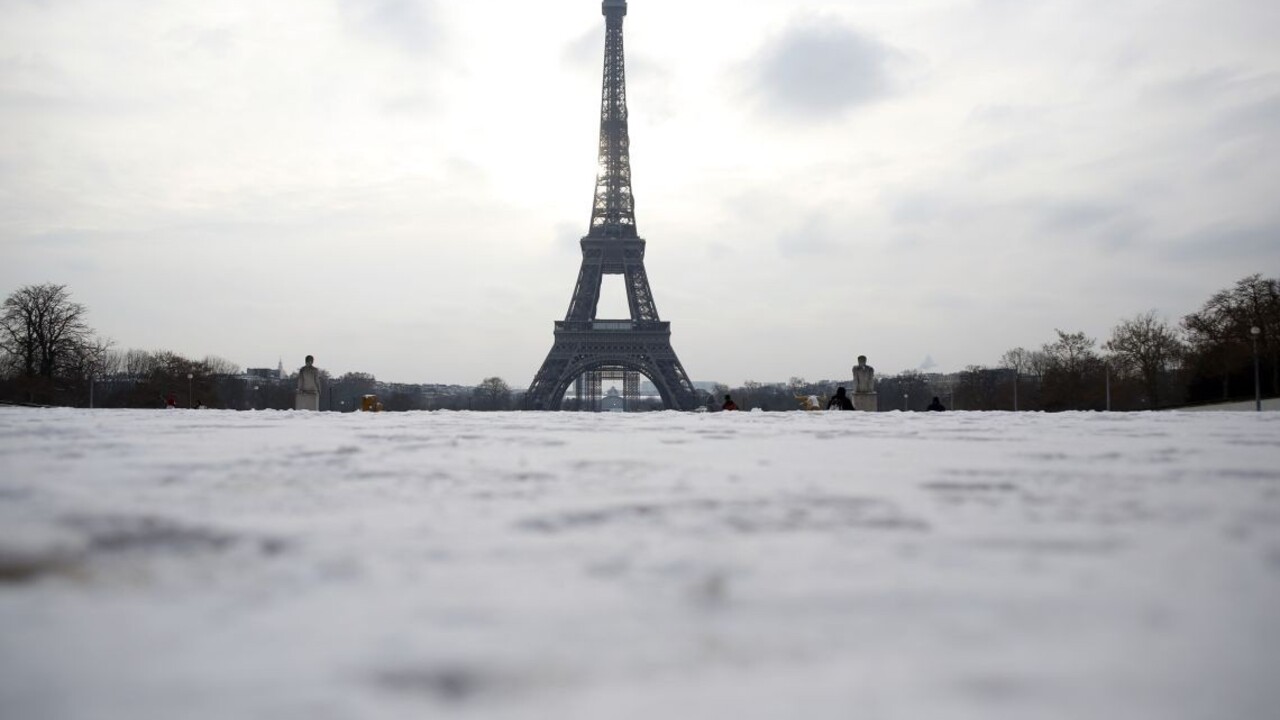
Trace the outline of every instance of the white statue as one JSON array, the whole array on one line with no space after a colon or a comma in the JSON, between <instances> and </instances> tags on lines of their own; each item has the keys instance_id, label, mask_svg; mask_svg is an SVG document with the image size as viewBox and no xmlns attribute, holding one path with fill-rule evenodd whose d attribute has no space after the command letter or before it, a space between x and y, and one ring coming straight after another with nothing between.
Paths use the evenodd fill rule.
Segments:
<instances>
[{"instance_id":1,"label":"white statue","mask_svg":"<svg viewBox=\"0 0 1280 720\"><path fill-rule=\"evenodd\" d=\"M854 383L854 393L875 393L874 372L874 368L868 365L866 356L862 355L857 358L857 365L852 368Z\"/></svg>"},{"instance_id":2,"label":"white statue","mask_svg":"<svg viewBox=\"0 0 1280 720\"><path fill-rule=\"evenodd\" d=\"M320 384L319 371L313 364L314 360L313 356L309 355L305 359L305 365L299 369L295 405L296 410L302 410L319 411Z\"/></svg>"}]
</instances>

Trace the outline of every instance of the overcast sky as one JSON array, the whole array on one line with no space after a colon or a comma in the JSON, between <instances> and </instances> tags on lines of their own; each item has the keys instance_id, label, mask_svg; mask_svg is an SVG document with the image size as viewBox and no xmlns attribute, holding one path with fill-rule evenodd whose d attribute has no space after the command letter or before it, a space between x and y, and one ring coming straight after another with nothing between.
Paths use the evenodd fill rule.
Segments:
<instances>
[{"instance_id":1,"label":"overcast sky","mask_svg":"<svg viewBox=\"0 0 1280 720\"><path fill-rule=\"evenodd\" d=\"M1104 339L1116 321L1153 308L1174 321L1247 273L1280 274L1280 3L1251 0L631 0L626 40L637 219L658 311L673 324L673 345L693 379L726 381L844 378L859 353L884 374L918 367L930 356L940 372L996 362L1006 348L1044 344L1058 327ZM330 372L365 370L385 380L473 383L493 374L526 386L551 346L553 322L563 318L576 279L594 184L603 39L599 0L286 0L261 1L0 0L0 295L32 282L64 282L91 311L89 323L120 346L223 356L245 366L298 366L309 352ZM621 281L606 284L601 316L626 315Z\"/></svg>"}]
</instances>

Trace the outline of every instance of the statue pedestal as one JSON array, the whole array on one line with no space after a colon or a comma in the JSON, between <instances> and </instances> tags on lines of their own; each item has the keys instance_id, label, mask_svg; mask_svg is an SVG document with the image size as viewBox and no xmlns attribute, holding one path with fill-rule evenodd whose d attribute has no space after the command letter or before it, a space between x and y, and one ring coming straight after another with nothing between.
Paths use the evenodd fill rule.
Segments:
<instances>
[{"instance_id":1,"label":"statue pedestal","mask_svg":"<svg viewBox=\"0 0 1280 720\"><path fill-rule=\"evenodd\" d=\"M297 392L295 398L295 410L319 411L319 393L307 393Z\"/></svg>"},{"instance_id":2,"label":"statue pedestal","mask_svg":"<svg viewBox=\"0 0 1280 720\"><path fill-rule=\"evenodd\" d=\"M878 406L877 393L873 392L855 392L852 396L852 400L855 410L859 411L874 412L878 412Z\"/></svg>"}]
</instances>

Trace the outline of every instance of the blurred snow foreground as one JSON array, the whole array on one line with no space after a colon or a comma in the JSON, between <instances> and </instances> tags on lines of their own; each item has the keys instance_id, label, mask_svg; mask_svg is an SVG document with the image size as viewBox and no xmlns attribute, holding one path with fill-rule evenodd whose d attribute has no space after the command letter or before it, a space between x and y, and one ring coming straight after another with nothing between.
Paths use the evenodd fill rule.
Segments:
<instances>
[{"instance_id":1,"label":"blurred snow foreground","mask_svg":"<svg viewBox=\"0 0 1280 720\"><path fill-rule=\"evenodd\" d=\"M1276 718L1280 687L1280 414L659 413L642 415L38 410L0 408L0 716L24 720L90 718L148 719L462 717L491 718Z\"/></svg>"}]
</instances>

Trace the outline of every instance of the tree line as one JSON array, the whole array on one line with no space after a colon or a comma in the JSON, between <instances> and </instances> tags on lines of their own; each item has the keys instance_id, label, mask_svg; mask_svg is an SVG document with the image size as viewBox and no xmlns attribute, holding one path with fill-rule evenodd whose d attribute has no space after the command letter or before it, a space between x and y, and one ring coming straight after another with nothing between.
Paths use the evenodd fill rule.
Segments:
<instances>
[{"instance_id":1,"label":"tree line","mask_svg":"<svg viewBox=\"0 0 1280 720\"><path fill-rule=\"evenodd\" d=\"M1137 410L1252 398L1255 346L1259 362L1264 396L1280 393L1280 280L1254 274L1217 293L1175 326L1151 310L1119 322L1102 343L1082 332L1058 330L1038 348L1015 347L1005 352L995 366L974 365L948 376L911 371L876 379L880 410L920 410L936 395L956 408L975 410ZM0 401L48 405L116 407L162 407L171 396L181 405L241 409L292 408L296 376L247 376L237 364L214 355L195 360L170 351L116 350L87 325L87 307L73 300L66 286L50 283L21 287L6 298L0 318ZM520 407L520 394L499 377L484 378L477 386L416 385L379 382L373 375L354 371L333 377L322 369L322 410L352 411L365 394L378 394L385 410L512 410ZM718 386L702 398L708 410L718 410L725 394L731 394L740 408L779 411L800 409L812 395L824 406L835 387L850 381L808 381L794 376L786 383L745 382L741 387Z\"/></svg>"},{"instance_id":2,"label":"tree line","mask_svg":"<svg viewBox=\"0 0 1280 720\"><path fill-rule=\"evenodd\" d=\"M1120 321L1102 342L1079 331L1054 330L1054 337L1034 350L1018 346L1005 352L995 367L971 366L953 376L928 376L910 372L880 381L878 391L895 401L904 393L910 396L905 403L913 410L928 392L948 398L959 408L977 410L1143 410L1249 399L1254 395L1254 362L1256 346L1261 392L1265 397L1280 394L1280 280L1254 274L1217 293L1175 325L1151 310Z\"/></svg>"},{"instance_id":3,"label":"tree line","mask_svg":"<svg viewBox=\"0 0 1280 720\"><path fill-rule=\"evenodd\" d=\"M292 409L298 373L249 373L230 360L212 355L196 360L168 350L117 349L87 324L87 307L74 301L66 285L50 283L21 287L5 299L0 317L0 401L25 404L117 408L163 408L172 400L176 406L239 409ZM334 377L321 368L322 410L355 411L364 395L377 394L385 410L503 410L516 408L517 398L505 381L498 377L485 378L477 386L400 384L380 382L370 373L350 372Z\"/></svg>"},{"instance_id":4,"label":"tree line","mask_svg":"<svg viewBox=\"0 0 1280 720\"><path fill-rule=\"evenodd\" d=\"M931 374L913 370L876 378L879 410L923 410L935 396L954 408L970 410L1140 410L1248 399L1254 395L1254 347L1256 343L1263 396L1280 394L1280 280L1254 274L1217 293L1175 325L1151 310L1120 321L1102 341L1079 331L1055 330L1053 336L1037 348L1015 347L1005 352L994 366L972 365L955 374ZM794 377L786 383L745 382L741 387L718 386L706 403L709 410L718 410L724 394L730 394L740 409L791 410L804 406L804 397L815 395L823 407L837 385L849 386L850 380L810 382Z\"/></svg>"}]
</instances>

